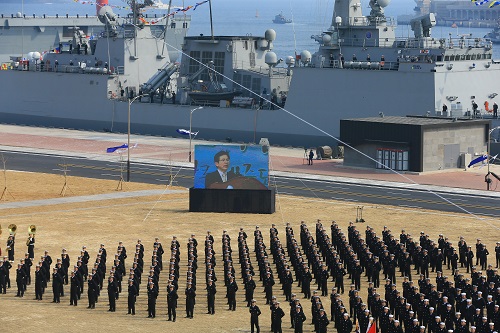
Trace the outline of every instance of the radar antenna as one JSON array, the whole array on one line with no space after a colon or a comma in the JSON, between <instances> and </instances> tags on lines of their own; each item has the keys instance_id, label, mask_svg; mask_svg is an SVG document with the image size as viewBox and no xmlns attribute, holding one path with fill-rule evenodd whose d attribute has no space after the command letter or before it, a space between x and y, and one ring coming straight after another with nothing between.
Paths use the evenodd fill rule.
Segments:
<instances>
[{"instance_id":1,"label":"radar antenna","mask_svg":"<svg viewBox=\"0 0 500 333\"><path fill-rule=\"evenodd\" d=\"M142 12L141 14L143 8L152 6L155 4L154 1L150 0L143 0L143 2L141 2L134 0L127 0L127 2L132 10L133 22L134 25L138 25L142 26L144 24L140 20L141 17L143 17Z\"/></svg>"},{"instance_id":2,"label":"radar antenna","mask_svg":"<svg viewBox=\"0 0 500 333\"><path fill-rule=\"evenodd\" d=\"M390 1L391 0L370 0L369 4L371 8L371 11L369 17L370 21L374 22L378 21L379 22L386 22L386 18L384 12L384 8L389 5Z\"/></svg>"}]
</instances>

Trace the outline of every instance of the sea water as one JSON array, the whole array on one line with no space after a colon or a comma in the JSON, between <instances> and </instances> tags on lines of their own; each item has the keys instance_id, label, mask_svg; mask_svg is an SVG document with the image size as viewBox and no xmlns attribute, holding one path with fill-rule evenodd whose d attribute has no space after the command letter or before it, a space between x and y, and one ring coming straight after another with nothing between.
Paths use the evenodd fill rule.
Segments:
<instances>
[{"instance_id":1,"label":"sea water","mask_svg":"<svg viewBox=\"0 0 500 333\"><path fill-rule=\"evenodd\" d=\"M318 44L310 36L319 34L329 28L332 20L334 0L212 0L212 16L214 35L246 35L263 36L266 29L272 28L277 32L277 38L274 42L274 50L280 59L300 53L304 50L309 50L312 54L318 48ZM84 4L95 1L73 0L3 0L0 9L0 14L7 16L22 12L27 16L40 16L44 14L52 16L56 14L73 16L86 14L95 15L95 5ZM191 26L188 35L195 36L200 34L211 35L209 4L205 3L196 9L187 12L191 17ZM465 34L470 34L474 37L482 37L489 32L491 28L474 28L462 27L456 28L440 26L432 29L432 36L436 38L444 38L455 37ZM414 7L414 0L398 0L392 2L386 9L386 16L395 17L402 14L411 14ZM127 1L109 0L114 12L124 17L130 12L124 8L128 6ZM409 37L414 35L409 26L397 26L396 37ZM290 24L276 24L272 22L274 16L281 13L294 21ZM172 5L185 7L194 5L202 0L173 0ZM145 11L150 17L156 14L158 18L166 14L166 10ZM370 9L368 5L369 0L361 0L364 15L369 13ZM500 58L500 46L494 46L494 58ZM169 0L163 0L167 5Z\"/></svg>"}]
</instances>

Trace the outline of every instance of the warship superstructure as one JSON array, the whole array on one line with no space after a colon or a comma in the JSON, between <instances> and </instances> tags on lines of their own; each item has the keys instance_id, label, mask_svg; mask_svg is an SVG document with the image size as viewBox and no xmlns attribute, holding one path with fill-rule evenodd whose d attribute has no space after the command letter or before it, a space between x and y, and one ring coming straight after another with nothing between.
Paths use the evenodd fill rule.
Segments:
<instances>
[{"instance_id":1,"label":"warship superstructure","mask_svg":"<svg viewBox=\"0 0 500 333\"><path fill-rule=\"evenodd\" d=\"M105 26L99 19L97 15L79 15L73 16L68 14L51 16L43 14L39 15L34 14L29 15L19 12L15 13L0 13L0 64L9 62L12 57L25 57L29 51L45 51L58 49L60 44L64 47L68 46L76 31L90 38L94 38L103 30ZM187 33L191 23L191 17L188 15L177 15L169 18L169 25L166 30L164 24L152 25L152 32L159 37L165 30L170 44L175 46L178 49ZM144 13L143 16L146 22L157 19L161 17L161 13ZM174 60L178 57L178 52L170 47L171 56Z\"/></svg>"},{"instance_id":2,"label":"warship superstructure","mask_svg":"<svg viewBox=\"0 0 500 333\"><path fill-rule=\"evenodd\" d=\"M431 31L436 19L432 13L412 20L413 38L396 38L394 20L385 16L384 9L390 0L370 0L370 14L364 16L358 0L337 0L331 25L324 32L311 37L320 44L316 52L303 51L300 55L279 59L272 50L278 39L274 30L267 30L263 36L194 36L184 38L181 64L177 63L162 51L169 41L155 36L148 26L117 18L109 7L101 8L99 18L106 27L98 38L88 41L88 55L74 47L85 40L74 35L72 51L45 53L42 61L35 52L30 60L15 64L11 70L0 71L2 109L0 113L0 122L126 132L130 113L132 133L175 136L178 128L191 128L199 133L197 138L247 142L257 142L264 136L273 144L303 146L337 144L330 136L339 136L340 119L384 115L415 115L459 118L464 117L490 117L490 110L500 90L497 82L500 72L500 62L492 60L492 41L465 36L445 39L432 38ZM476 113L472 112L472 101L480 106ZM447 112L442 112L443 103L447 105Z\"/></svg>"}]
</instances>

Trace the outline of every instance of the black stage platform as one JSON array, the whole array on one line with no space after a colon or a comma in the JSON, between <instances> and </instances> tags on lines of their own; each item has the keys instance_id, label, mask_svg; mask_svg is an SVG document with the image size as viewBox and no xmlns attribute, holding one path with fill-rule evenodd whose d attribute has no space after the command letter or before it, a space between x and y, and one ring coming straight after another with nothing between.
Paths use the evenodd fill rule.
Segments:
<instances>
[{"instance_id":1,"label":"black stage platform","mask_svg":"<svg viewBox=\"0 0 500 333\"><path fill-rule=\"evenodd\" d=\"M238 213L267 214L271 214L275 212L275 193L274 189L259 190L237 189L200 189L190 188L189 203L189 212L214 212L223 213L221 212Z\"/></svg>"}]
</instances>

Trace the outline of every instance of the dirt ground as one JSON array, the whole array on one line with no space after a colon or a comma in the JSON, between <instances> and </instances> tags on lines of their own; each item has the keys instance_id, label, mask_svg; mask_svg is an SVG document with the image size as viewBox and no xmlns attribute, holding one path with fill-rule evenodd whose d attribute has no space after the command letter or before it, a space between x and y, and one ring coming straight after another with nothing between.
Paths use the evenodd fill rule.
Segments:
<instances>
[{"instance_id":1,"label":"dirt ground","mask_svg":"<svg viewBox=\"0 0 500 333\"><path fill-rule=\"evenodd\" d=\"M145 263L149 263L155 237L159 237L165 248L164 261L170 257L169 246L172 236L176 235L181 243L181 272L179 295L178 320L174 323L166 321L166 277L160 274L160 294L157 301L157 318L147 319L147 296L144 292L138 297L136 316L127 315L126 290L122 293L117 303L117 312L109 314L105 291L94 310L87 309L86 290L77 308L69 305L69 291L59 304L51 304L51 287L47 289L42 302L34 301L34 284L29 286L24 298L15 297L15 270L11 269L12 288L0 296L0 332L39 332L46 329L56 332L91 330L114 332L161 331L166 329L170 332L250 332L248 310L245 306L242 282L238 273L236 278L240 288L237 294L238 306L235 312L227 311L223 281L217 283L216 312L214 316L206 314L206 298L202 278L198 279L196 304L194 319L184 319L185 299L182 291L185 286L186 244L191 233L195 233L202 249L204 237L208 229L214 234L218 276L222 276L221 251L221 234L226 229L233 240L233 256L237 257L237 232L242 226L249 236L248 245L253 248L253 231L258 224L261 228L267 245L269 240L268 228L274 223L278 226L281 240L285 241L285 223L290 221L298 238L300 221L304 219L312 231L318 218L327 226L335 219L346 233L348 222L355 219L357 206L342 202L285 196L277 196L277 213L270 215L188 213L188 192L184 193L97 201L74 204L64 204L12 209L3 209L0 201L2 233L0 243L4 256L8 224L15 223L18 228L16 239L16 264L27 249L28 226L33 224L37 226L35 259L48 250L53 259L60 257L61 249L66 247L73 265L82 246L86 245L93 262L100 243L105 243L109 257L114 254L119 241L123 241L130 256L139 237L145 246ZM469 216L364 204L363 216L367 222L356 224L363 231L367 225L374 227L379 236L385 224L398 236L402 228L417 237L422 229L435 240L441 232L454 243L463 235L471 245L479 235L490 250L490 262L495 261L493 252L496 241L500 241L500 220L480 219ZM13 197L8 196L6 202L21 201L46 198L58 198L64 183L63 176L29 173L7 172L8 188ZM115 193L118 182L70 177L68 181L73 195ZM262 311L261 328L264 333L270 328L270 312L265 303L262 284L258 283L255 296ZM284 306L286 315L283 319L284 332L291 332L287 306L281 291L276 285L274 293ZM125 183L124 191L166 188L145 184ZM310 301L302 300L307 320L305 330L312 330L310 323ZM365 300L367 282L362 280L362 295ZM203 277L204 273L200 257L198 274ZM293 291L302 297L295 282ZM329 300L324 298L325 309L329 309ZM347 296L343 295L344 304L348 304ZM0 174L0 187L5 184ZM256 268L256 259L252 256L252 262ZM127 270L131 263L129 258L126 263Z\"/></svg>"}]
</instances>

